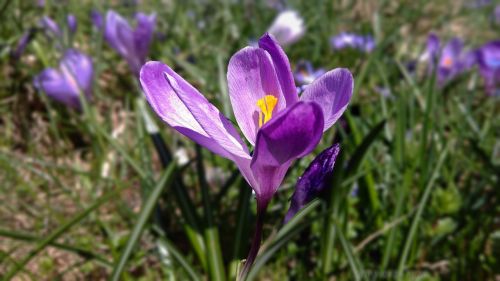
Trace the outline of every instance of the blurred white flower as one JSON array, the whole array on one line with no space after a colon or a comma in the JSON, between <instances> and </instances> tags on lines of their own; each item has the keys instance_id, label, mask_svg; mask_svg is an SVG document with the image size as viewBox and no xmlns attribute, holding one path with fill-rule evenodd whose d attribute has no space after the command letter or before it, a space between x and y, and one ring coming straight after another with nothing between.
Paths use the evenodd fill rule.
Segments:
<instances>
[{"instance_id":1,"label":"blurred white flower","mask_svg":"<svg viewBox=\"0 0 500 281\"><path fill-rule=\"evenodd\" d=\"M291 44L295 42L301 38L305 32L304 21L300 15L296 11L290 10L280 12L268 30L268 32L274 36L279 43L279 44L283 46Z\"/></svg>"},{"instance_id":2,"label":"blurred white flower","mask_svg":"<svg viewBox=\"0 0 500 281\"><path fill-rule=\"evenodd\" d=\"M184 148L180 148L176 150L174 154L174 157L176 161L179 166L183 166L187 164L189 162L189 158L187 150Z\"/></svg>"}]
</instances>

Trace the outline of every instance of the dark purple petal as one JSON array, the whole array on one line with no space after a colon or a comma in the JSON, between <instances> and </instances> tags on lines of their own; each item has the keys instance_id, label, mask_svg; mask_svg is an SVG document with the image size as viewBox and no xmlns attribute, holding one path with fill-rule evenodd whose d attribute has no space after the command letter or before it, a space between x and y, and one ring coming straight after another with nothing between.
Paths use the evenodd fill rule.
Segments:
<instances>
[{"instance_id":1,"label":"dark purple petal","mask_svg":"<svg viewBox=\"0 0 500 281\"><path fill-rule=\"evenodd\" d=\"M320 140L323 131L324 123L322 110L316 103L310 102L297 102L297 103L281 112L262 127L258 133L254 153L251 164L251 168L258 183L258 186L253 186L259 200L269 200L275 192L281 183L287 171L293 160L304 156L311 152L316 146Z\"/></svg>"},{"instance_id":2,"label":"dark purple petal","mask_svg":"<svg viewBox=\"0 0 500 281\"><path fill-rule=\"evenodd\" d=\"M258 122L260 109L257 105L257 101L267 95L271 95L277 98L277 104L273 112L275 114L285 108L285 99L282 93L273 63L268 52L260 48L246 47L233 55L229 62L227 76L229 92L231 102L236 120L241 130L247 139L252 145L254 144L259 126Z\"/></svg>"},{"instance_id":3,"label":"dark purple petal","mask_svg":"<svg viewBox=\"0 0 500 281\"><path fill-rule=\"evenodd\" d=\"M32 39L34 34L34 29L29 29L28 31L24 32L20 39L19 40L14 50L12 51L11 56L15 59L19 59L29 43Z\"/></svg>"},{"instance_id":4,"label":"dark purple petal","mask_svg":"<svg viewBox=\"0 0 500 281\"><path fill-rule=\"evenodd\" d=\"M339 144L335 144L321 152L311 163L302 175L297 182L296 187L291 199L291 205L285 217L285 224L304 206L319 195L327 186L325 186L328 178L332 174L336 158L340 150Z\"/></svg>"},{"instance_id":5,"label":"dark purple petal","mask_svg":"<svg viewBox=\"0 0 500 281\"><path fill-rule=\"evenodd\" d=\"M317 103L322 109L324 116L324 130L326 130L332 126L341 116L347 107L352 96L354 84L352 74L346 69L338 68L328 72L316 80L310 85L305 90L301 97L301 101L311 101Z\"/></svg>"},{"instance_id":6,"label":"dark purple petal","mask_svg":"<svg viewBox=\"0 0 500 281\"><path fill-rule=\"evenodd\" d=\"M75 33L77 29L77 22L76 18L73 14L69 14L67 17L67 25L71 33Z\"/></svg>"},{"instance_id":7,"label":"dark purple petal","mask_svg":"<svg viewBox=\"0 0 500 281\"><path fill-rule=\"evenodd\" d=\"M161 118L165 122L184 135L215 153L232 160L236 157L245 158L250 158L244 145L232 124L220 114L216 108L211 104L191 85L171 69L167 66L160 62L151 61L145 64L142 68L140 74L140 81L145 94L146 98L153 109ZM206 119L202 119L204 113Z\"/></svg>"},{"instance_id":8,"label":"dark purple petal","mask_svg":"<svg viewBox=\"0 0 500 281\"><path fill-rule=\"evenodd\" d=\"M278 78L283 94L285 98L287 107L293 104L298 101L298 96L291 69L290 64L288 58L285 53L281 47L278 43L270 34L266 33L259 40L259 47L267 51L271 56Z\"/></svg>"}]
</instances>

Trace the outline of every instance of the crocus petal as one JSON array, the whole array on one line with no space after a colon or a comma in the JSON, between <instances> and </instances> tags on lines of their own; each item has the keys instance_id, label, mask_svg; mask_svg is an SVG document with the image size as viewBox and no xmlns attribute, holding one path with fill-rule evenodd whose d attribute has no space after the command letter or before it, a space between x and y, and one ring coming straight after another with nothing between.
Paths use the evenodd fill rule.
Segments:
<instances>
[{"instance_id":1,"label":"crocus petal","mask_svg":"<svg viewBox=\"0 0 500 281\"><path fill-rule=\"evenodd\" d=\"M326 130L332 126L340 117L346 109L352 95L354 83L352 75L347 69L338 68L328 72L316 80L306 88L301 97L301 101L312 101L317 103L322 108L324 116L324 130Z\"/></svg>"},{"instance_id":2,"label":"crocus petal","mask_svg":"<svg viewBox=\"0 0 500 281\"><path fill-rule=\"evenodd\" d=\"M152 61L145 64L142 68L140 74L140 81L145 93L146 98L153 109L164 121L181 133L215 153L232 160L236 157L243 157L250 158L244 145L231 123L192 86L167 66L159 62Z\"/></svg>"},{"instance_id":3,"label":"crocus petal","mask_svg":"<svg viewBox=\"0 0 500 281\"><path fill-rule=\"evenodd\" d=\"M93 79L93 67L91 58L73 49L70 49L65 52L64 56L61 61L61 69L68 71L66 74L72 76L67 78L67 80L72 81L76 81L78 89L83 92L88 96L91 94L92 83Z\"/></svg>"},{"instance_id":4,"label":"crocus petal","mask_svg":"<svg viewBox=\"0 0 500 281\"><path fill-rule=\"evenodd\" d=\"M130 26L127 21L114 11L108 11L106 17L106 24L104 36L109 45L117 51L121 55L125 57L130 54L130 49L133 48L133 32Z\"/></svg>"},{"instance_id":5,"label":"crocus petal","mask_svg":"<svg viewBox=\"0 0 500 281\"><path fill-rule=\"evenodd\" d=\"M312 151L318 143L322 135L324 125L323 114L320 106L313 102L297 102L297 103L281 112L262 127L258 132L255 149L251 164L251 168L259 184L253 187L256 193L258 200L269 200L278 188L283 179L288 168L293 160L304 156Z\"/></svg>"},{"instance_id":6,"label":"crocus petal","mask_svg":"<svg viewBox=\"0 0 500 281\"><path fill-rule=\"evenodd\" d=\"M437 35L433 33L432 33L428 36L427 41L427 52L432 59L434 60L438 57L439 53L440 45L440 41Z\"/></svg>"},{"instance_id":7,"label":"crocus petal","mask_svg":"<svg viewBox=\"0 0 500 281\"><path fill-rule=\"evenodd\" d=\"M259 39L259 47L267 51L270 55L274 65L283 94L285 98L287 107L293 104L298 101L298 96L293 76L288 58L283 50L276 40L275 40L268 32Z\"/></svg>"},{"instance_id":8,"label":"crocus petal","mask_svg":"<svg viewBox=\"0 0 500 281\"><path fill-rule=\"evenodd\" d=\"M48 16L44 16L41 20L40 23L42 27L43 28L44 28L47 34L52 35L56 37L61 37L62 35L61 30L58 24L49 17Z\"/></svg>"},{"instance_id":9,"label":"crocus petal","mask_svg":"<svg viewBox=\"0 0 500 281\"><path fill-rule=\"evenodd\" d=\"M326 181L333 171L335 161L340 150L339 144L335 144L321 152L311 163L298 180L296 186L296 187L291 199L291 205L285 217L285 224L304 206L320 194L325 188Z\"/></svg>"},{"instance_id":10,"label":"crocus petal","mask_svg":"<svg viewBox=\"0 0 500 281\"><path fill-rule=\"evenodd\" d=\"M68 82L65 75L53 68L48 68L34 78L34 83L35 87L41 91L45 92L50 98L65 104L71 107L76 108L80 108L80 103L78 93L78 89L75 89L74 85Z\"/></svg>"},{"instance_id":11,"label":"crocus petal","mask_svg":"<svg viewBox=\"0 0 500 281\"><path fill-rule=\"evenodd\" d=\"M73 14L69 14L67 17L67 25L71 33L75 33L77 29L77 21L76 17Z\"/></svg>"},{"instance_id":12,"label":"crocus petal","mask_svg":"<svg viewBox=\"0 0 500 281\"><path fill-rule=\"evenodd\" d=\"M258 128L258 121L260 109L257 106L257 101L267 95L273 95L279 100L274 110L274 114L285 108L286 104L281 90L276 72L268 52L262 49L253 47L246 47L235 54L229 61L227 76L230 98L236 120L241 130L250 143L254 145Z\"/></svg>"},{"instance_id":13,"label":"crocus petal","mask_svg":"<svg viewBox=\"0 0 500 281\"><path fill-rule=\"evenodd\" d=\"M97 10L93 9L90 13L91 20L93 25L99 30L103 28L103 17L101 13Z\"/></svg>"},{"instance_id":14,"label":"crocus petal","mask_svg":"<svg viewBox=\"0 0 500 281\"><path fill-rule=\"evenodd\" d=\"M145 60L149 50L149 47L153 37L154 28L155 26L156 14L147 15L143 13L137 13L135 17L137 22L137 26L134 32L135 47L138 56Z\"/></svg>"},{"instance_id":15,"label":"crocus petal","mask_svg":"<svg viewBox=\"0 0 500 281\"><path fill-rule=\"evenodd\" d=\"M463 41L457 38L452 38L444 47L442 53L440 62L440 66L444 65L443 64L444 60L449 59L447 58L452 59L453 64L457 62L458 62L460 54L462 50L463 46Z\"/></svg>"}]
</instances>

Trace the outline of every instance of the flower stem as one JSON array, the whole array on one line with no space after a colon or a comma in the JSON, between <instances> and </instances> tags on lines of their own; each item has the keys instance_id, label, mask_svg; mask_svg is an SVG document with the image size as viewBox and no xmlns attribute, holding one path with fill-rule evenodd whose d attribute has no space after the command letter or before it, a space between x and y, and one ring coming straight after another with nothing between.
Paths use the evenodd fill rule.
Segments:
<instances>
[{"instance_id":1,"label":"flower stem","mask_svg":"<svg viewBox=\"0 0 500 281\"><path fill-rule=\"evenodd\" d=\"M247 257L243 268L239 276L238 280L243 281L245 280L255 260L259 250L262 237L263 222L266 211L269 201L261 202L260 203L258 199L257 204L257 217L256 226L252 243L249 253Z\"/></svg>"}]
</instances>

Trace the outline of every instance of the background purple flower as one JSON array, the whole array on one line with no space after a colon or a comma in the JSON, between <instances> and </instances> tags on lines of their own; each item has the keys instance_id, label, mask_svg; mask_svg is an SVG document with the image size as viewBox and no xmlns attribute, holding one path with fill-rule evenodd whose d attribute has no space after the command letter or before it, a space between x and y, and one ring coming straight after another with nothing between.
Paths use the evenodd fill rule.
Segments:
<instances>
[{"instance_id":1,"label":"background purple flower","mask_svg":"<svg viewBox=\"0 0 500 281\"><path fill-rule=\"evenodd\" d=\"M473 53L463 51L463 41L458 38L453 38L445 45L441 48L440 39L435 34L431 33L428 37L427 44L427 54L429 61L429 72L432 73L436 69L438 85L443 86L448 82L464 71L472 67L475 62Z\"/></svg>"},{"instance_id":2,"label":"background purple flower","mask_svg":"<svg viewBox=\"0 0 500 281\"><path fill-rule=\"evenodd\" d=\"M71 33L75 33L77 29L77 21L76 17L72 14L69 14L67 17L67 24L68 28Z\"/></svg>"},{"instance_id":3,"label":"background purple flower","mask_svg":"<svg viewBox=\"0 0 500 281\"><path fill-rule=\"evenodd\" d=\"M93 68L91 58L73 49L68 49L61 60L58 69L48 68L35 77L34 84L37 89L46 93L51 98L74 108L79 108L81 107L79 95L81 91L87 98L91 97L92 90Z\"/></svg>"},{"instance_id":4,"label":"background purple flower","mask_svg":"<svg viewBox=\"0 0 500 281\"><path fill-rule=\"evenodd\" d=\"M294 77L296 82L301 85L306 85L310 84L315 80L321 76L326 72L323 68L314 69L312 65L309 61L302 61L297 64L296 69L294 73Z\"/></svg>"},{"instance_id":5,"label":"background purple flower","mask_svg":"<svg viewBox=\"0 0 500 281\"><path fill-rule=\"evenodd\" d=\"M141 67L145 62L149 50L149 46L153 37L156 15L154 14L147 15L142 13L137 13L135 17L137 24L134 31L127 21L114 11L108 11L106 18L106 24L104 36L109 45L113 48L127 61L132 72L138 76Z\"/></svg>"},{"instance_id":6,"label":"background purple flower","mask_svg":"<svg viewBox=\"0 0 500 281\"><path fill-rule=\"evenodd\" d=\"M99 30L100 30L103 28L104 22L102 14L98 11L94 9L90 13L90 17L93 25Z\"/></svg>"},{"instance_id":7,"label":"background purple flower","mask_svg":"<svg viewBox=\"0 0 500 281\"><path fill-rule=\"evenodd\" d=\"M359 51L370 53L375 47L375 42L374 38L370 35L364 36L352 33L343 32L335 36L331 37L330 41L331 45L334 49L338 50L346 48L351 48L361 50Z\"/></svg>"},{"instance_id":8,"label":"background purple flower","mask_svg":"<svg viewBox=\"0 0 500 281\"><path fill-rule=\"evenodd\" d=\"M34 29L30 29L23 33L16 46L12 51L11 54L12 58L17 59L19 59L27 46L32 39L34 35L35 31Z\"/></svg>"},{"instance_id":9,"label":"background purple flower","mask_svg":"<svg viewBox=\"0 0 500 281\"><path fill-rule=\"evenodd\" d=\"M62 33L61 29L57 23L49 17L48 16L44 16L40 21L39 23L41 27L49 37L54 37L58 38L62 37Z\"/></svg>"},{"instance_id":10,"label":"background purple flower","mask_svg":"<svg viewBox=\"0 0 500 281\"><path fill-rule=\"evenodd\" d=\"M500 85L500 41L494 41L487 43L478 49L476 55L480 73L483 78L485 85L486 90L489 95L496 94L497 90L497 86Z\"/></svg>"}]
</instances>

